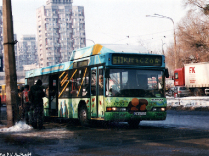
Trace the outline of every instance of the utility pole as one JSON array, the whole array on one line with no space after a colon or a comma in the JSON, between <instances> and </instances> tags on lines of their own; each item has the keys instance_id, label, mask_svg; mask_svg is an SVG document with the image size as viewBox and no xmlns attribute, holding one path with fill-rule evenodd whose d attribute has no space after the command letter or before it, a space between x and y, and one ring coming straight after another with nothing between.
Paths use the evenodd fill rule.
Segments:
<instances>
[{"instance_id":1,"label":"utility pole","mask_svg":"<svg viewBox=\"0 0 209 156\"><path fill-rule=\"evenodd\" d=\"M18 114L18 106L17 101L18 103L17 88L17 79L15 61L14 44L16 44L17 40L16 42L14 41L13 28L12 11L11 8L11 0L3 0L3 33L4 49L4 53L5 71L6 91L6 96L7 116L7 127L10 127L14 125L17 120Z\"/></svg>"},{"instance_id":2,"label":"utility pole","mask_svg":"<svg viewBox=\"0 0 209 156\"><path fill-rule=\"evenodd\" d=\"M155 14L153 15L146 15L146 17L152 17L165 18L171 20L173 24L173 29L174 33L173 31L174 37L174 68L177 69L177 49L176 45L177 47L176 42L176 36L175 29L174 20L170 17L165 16L163 15Z\"/></svg>"}]
</instances>

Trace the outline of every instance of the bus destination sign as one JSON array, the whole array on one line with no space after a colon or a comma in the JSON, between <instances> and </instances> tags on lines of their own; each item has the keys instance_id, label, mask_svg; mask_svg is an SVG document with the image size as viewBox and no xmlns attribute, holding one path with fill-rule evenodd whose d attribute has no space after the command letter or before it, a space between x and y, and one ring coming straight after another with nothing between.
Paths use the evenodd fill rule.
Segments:
<instances>
[{"instance_id":1,"label":"bus destination sign","mask_svg":"<svg viewBox=\"0 0 209 156\"><path fill-rule=\"evenodd\" d=\"M113 54L112 57L112 64L115 65L130 65L147 66L162 66L162 56L158 56L154 55L153 56L149 55L130 55L126 54L128 55L120 54Z\"/></svg>"}]
</instances>

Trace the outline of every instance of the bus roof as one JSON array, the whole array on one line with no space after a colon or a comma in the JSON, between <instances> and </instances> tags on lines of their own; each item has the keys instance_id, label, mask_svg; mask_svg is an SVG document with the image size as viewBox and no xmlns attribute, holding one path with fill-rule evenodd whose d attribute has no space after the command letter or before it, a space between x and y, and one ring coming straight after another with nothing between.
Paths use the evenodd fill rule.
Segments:
<instances>
[{"instance_id":1,"label":"bus roof","mask_svg":"<svg viewBox=\"0 0 209 156\"><path fill-rule=\"evenodd\" d=\"M110 53L114 52L116 52L103 46L99 44L97 44L87 47L79 49L73 51L70 58L71 61L82 58L95 55L102 54Z\"/></svg>"},{"instance_id":2,"label":"bus roof","mask_svg":"<svg viewBox=\"0 0 209 156\"><path fill-rule=\"evenodd\" d=\"M81 63L83 60L83 65L91 65L99 63L104 63L105 62L105 58L103 56L109 53L113 53L132 54L137 54L135 53L131 53L117 52L113 50L107 48L99 44L97 44L79 49L73 51L70 58L70 61L61 63L54 65L32 70L26 72L25 78L27 78L35 76L39 76L45 74L51 73L68 70L68 69L72 69L74 65L76 66L78 65L73 63L75 63L79 60ZM150 55L148 53L144 55ZM138 55L140 55L139 52ZM153 55L155 55L154 53ZM90 57L91 56L93 57ZM87 60L89 61L86 61Z\"/></svg>"},{"instance_id":3,"label":"bus roof","mask_svg":"<svg viewBox=\"0 0 209 156\"><path fill-rule=\"evenodd\" d=\"M119 52L125 53L123 52L134 53L148 53L148 52L144 47L140 46L123 45L115 44L108 45L108 44L104 46L100 44L96 44L91 46L82 48L75 50L72 52L70 60L74 60L90 56L103 54Z\"/></svg>"}]
</instances>

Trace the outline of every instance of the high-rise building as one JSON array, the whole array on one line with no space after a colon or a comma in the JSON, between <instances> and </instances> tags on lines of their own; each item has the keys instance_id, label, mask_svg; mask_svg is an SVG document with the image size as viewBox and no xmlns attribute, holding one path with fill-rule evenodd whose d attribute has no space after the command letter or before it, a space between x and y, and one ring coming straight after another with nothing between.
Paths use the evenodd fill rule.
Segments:
<instances>
[{"instance_id":1,"label":"high-rise building","mask_svg":"<svg viewBox=\"0 0 209 156\"><path fill-rule=\"evenodd\" d=\"M4 50L3 43L4 45L3 38L3 13L2 6L0 6L0 55L3 56L3 67L4 65ZM17 57L17 47L15 43L14 47L15 57ZM17 40L17 36L18 35L14 34L14 40ZM3 68L4 70L4 67Z\"/></svg>"},{"instance_id":2,"label":"high-rise building","mask_svg":"<svg viewBox=\"0 0 209 156\"><path fill-rule=\"evenodd\" d=\"M37 9L36 13L37 21L37 46L39 61L39 66L42 67L48 66L63 62L69 61L70 55L73 50L79 48L85 47L86 45L85 28L84 7L78 6L72 6L72 0L46 0L46 6L43 6Z\"/></svg>"},{"instance_id":3,"label":"high-rise building","mask_svg":"<svg viewBox=\"0 0 209 156\"><path fill-rule=\"evenodd\" d=\"M2 9L2 6L0 6L0 55L3 55L3 18L2 11L3 13Z\"/></svg>"},{"instance_id":4,"label":"high-rise building","mask_svg":"<svg viewBox=\"0 0 209 156\"><path fill-rule=\"evenodd\" d=\"M25 65L29 65L34 64L38 62L38 55L36 45L36 39L35 35L22 35L20 38L20 39L17 44L17 54L15 55L16 57L16 70L21 71L23 71L24 68L22 67Z\"/></svg>"}]
</instances>

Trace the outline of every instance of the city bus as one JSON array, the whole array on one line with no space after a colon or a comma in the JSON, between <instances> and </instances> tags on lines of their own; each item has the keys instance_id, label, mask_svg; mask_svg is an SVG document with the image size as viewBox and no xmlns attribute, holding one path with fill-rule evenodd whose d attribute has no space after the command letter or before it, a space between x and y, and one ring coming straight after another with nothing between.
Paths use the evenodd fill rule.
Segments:
<instances>
[{"instance_id":1,"label":"city bus","mask_svg":"<svg viewBox=\"0 0 209 156\"><path fill-rule=\"evenodd\" d=\"M54 117L59 118L68 118L79 119L81 125L87 125L92 120L101 120L111 122L128 122L129 125L133 127L139 125L140 121L145 120L166 120L166 109L167 103L165 95L165 77L168 77L168 71L165 67L165 55L149 54L116 52L99 44L94 44L96 45L75 50L72 53L69 61L51 66L32 70L26 72L25 83L31 86L35 84L38 79L42 79L42 87L47 96L43 98L44 112L45 119Z\"/></svg>"}]
</instances>

